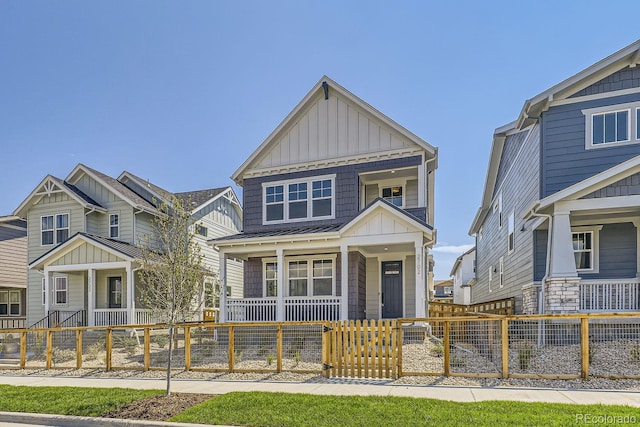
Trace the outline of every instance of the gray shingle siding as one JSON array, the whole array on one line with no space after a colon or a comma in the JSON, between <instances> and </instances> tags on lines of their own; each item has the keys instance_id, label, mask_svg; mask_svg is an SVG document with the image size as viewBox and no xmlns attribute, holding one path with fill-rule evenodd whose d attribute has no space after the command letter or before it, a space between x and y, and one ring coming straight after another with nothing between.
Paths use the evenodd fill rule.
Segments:
<instances>
[{"instance_id":1,"label":"gray shingle siding","mask_svg":"<svg viewBox=\"0 0 640 427\"><path fill-rule=\"evenodd\" d=\"M538 199L539 177L539 127L535 126L527 137L528 131L524 131L524 135L518 134L510 135L507 139L506 144L512 154L499 167L498 176L502 176L502 185L497 188L495 194L502 192L503 206L503 226L498 228L498 211L491 210L483 222L483 238L477 240L477 284L472 287L471 303L475 303L516 296L516 312L522 311L522 286L533 282L533 235L530 224L522 220L523 211L534 201ZM514 215L514 251L509 254L507 245L508 233L508 217L512 211ZM499 288L499 257L503 257L504 268L503 287ZM489 293L489 267L496 270ZM520 230L524 227L525 231Z\"/></svg>"},{"instance_id":2,"label":"gray shingle siding","mask_svg":"<svg viewBox=\"0 0 640 427\"><path fill-rule=\"evenodd\" d=\"M348 319L360 320L365 318L366 302L366 259L360 252L349 252L349 265L348 269L349 279L349 284L356 284L350 287L348 291L349 297L348 303L349 307Z\"/></svg>"},{"instance_id":3,"label":"gray shingle siding","mask_svg":"<svg viewBox=\"0 0 640 427\"><path fill-rule=\"evenodd\" d=\"M249 178L244 181L243 196L244 218L244 233L290 228L290 223L262 225L262 183L335 174L335 219L297 222L294 226L299 227L322 225L344 224L354 217L359 211L359 184L358 173L420 165L422 161L420 156L410 157L328 168L255 178Z\"/></svg>"},{"instance_id":4,"label":"gray shingle siding","mask_svg":"<svg viewBox=\"0 0 640 427\"><path fill-rule=\"evenodd\" d=\"M633 195L640 195L640 174L635 174L630 176L601 189L595 191L581 198L583 199L600 198Z\"/></svg>"},{"instance_id":5,"label":"gray shingle siding","mask_svg":"<svg viewBox=\"0 0 640 427\"><path fill-rule=\"evenodd\" d=\"M573 98L588 95L598 94L613 91L640 87L640 67L635 67L633 68L627 67L606 77L571 96Z\"/></svg>"},{"instance_id":6,"label":"gray shingle siding","mask_svg":"<svg viewBox=\"0 0 640 427\"><path fill-rule=\"evenodd\" d=\"M570 186L640 154L640 144L635 144L620 146L614 146L592 150L585 150L585 117L581 110L630 102L640 101L640 94L632 94L552 107L542 114L543 142L541 156L542 166L541 196L545 197Z\"/></svg>"}]
</instances>

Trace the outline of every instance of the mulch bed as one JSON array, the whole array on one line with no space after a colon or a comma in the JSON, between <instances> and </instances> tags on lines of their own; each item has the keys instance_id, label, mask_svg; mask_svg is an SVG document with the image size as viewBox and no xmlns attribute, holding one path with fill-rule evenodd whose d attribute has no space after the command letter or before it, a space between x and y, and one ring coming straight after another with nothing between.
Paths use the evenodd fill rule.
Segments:
<instances>
[{"instance_id":1,"label":"mulch bed","mask_svg":"<svg viewBox=\"0 0 640 427\"><path fill-rule=\"evenodd\" d=\"M153 396L136 401L128 405L105 414L101 417L109 418L132 419L156 421L165 421L191 407L201 403L215 396L214 395L185 393L173 393L168 396L164 395Z\"/></svg>"}]
</instances>

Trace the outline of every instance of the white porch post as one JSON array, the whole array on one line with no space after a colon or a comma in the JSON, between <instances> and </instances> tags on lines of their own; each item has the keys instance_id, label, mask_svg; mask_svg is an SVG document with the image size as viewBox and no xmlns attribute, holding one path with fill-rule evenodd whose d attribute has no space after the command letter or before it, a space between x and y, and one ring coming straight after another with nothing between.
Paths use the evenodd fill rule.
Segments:
<instances>
[{"instance_id":1,"label":"white porch post","mask_svg":"<svg viewBox=\"0 0 640 427\"><path fill-rule=\"evenodd\" d=\"M636 270L636 277L640 277L640 219L638 219L633 221L633 223L636 228L636 265L637 263Z\"/></svg>"},{"instance_id":2,"label":"white porch post","mask_svg":"<svg viewBox=\"0 0 640 427\"><path fill-rule=\"evenodd\" d=\"M44 303L45 316L47 316L49 312L51 304L51 291L52 277L52 273L45 267L44 277L45 283L45 288L44 290L45 294Z\"/></svg>"},{"instance_id":3,"label":"white porch post","mask_svg":"<svg viewBox=\"0 0 640 427\"><path fill-rule=\"evenodd\" d=\"M226 254L220 251L219 256L219 262L220 278L219 276L220 284L220 322L225 323L227 320L227 297L226 293L227 283L226 264L227 258Z\"/></svg>"},{"instance_id":4,"label":"white porch post","mask_svg":"<svg viewBox=\"0 0 640 427\"><path fill-rule=\"evenodd\" d=\"M126 286L126 304L127 310L128 324L133 324L137 323L136 321L134 301L134 280L132 268L130 261L125 268L126 272L127 285Z\"/></svg>"},{"instance_id":5,"label":"white porch post","mask_svg":"<svg viewBox=\"0 0 640 427\"><path fill-rule=\"evenodd\" d=\"M340 320L348 320L349 315L348 294L349 287L348 278L348 245L341 245L341 289L340 316Z\"/></svg>"},{"instance_id":6,"label":"white porch post","mask_svg":"<svg viewBox=\"0 0 640 427\"><path fill-rule=\"evenodd\" d=\"M420 318L425 317L425 288L426 284L425 280L423 254L423 246L421 240L417 240L414 242L415 254L415 287L416 285L415 294L415 304L416 308L415 317Z\"/></svg>"},{"instance_id":7,"label":"white porch post","mask_svg":"<svg viewBox=\"0 0 640 427\"><path fill-rule=\"evenodd\" d=\"M569 211L560 211L556 210L553 215L553 219L550 260L550 278L578 278L576 267L572 243L572 236L570 222L570 215Z\"/></svg>"},{"instance_id":8,"label":"white porch post","mask_svg":"<svg viewBox=\"0 0 640 427\"><path fill-rule=\"evenodd\" d=\"M87 293L88 307L87 320L88 326L95 326L94 309L95 311L95 269L89 269L87 273L87 281L88 279L87 288Z\"/></svg>"},{"instance_id":9,"label":"white porch post","mask_svg":"<svg viewBox=\"0 0 640 427\"><path fill-rule=\"evenodd\" d=\"M277 265L277 284L276 317L276 321L285 321L284 295L284 271L285 267L284 260L284 253L283 249L276 249Z\"/></svg>"},{"instance_id":10,"label":"white porch post","mask_svg":"<svg viewBox=\"0 0 640 427\"><path fill-rule=\"evenodd\" d=\"M425 168L425 164L426 163L422 162L418 167L418 207L426 207L426 195L425 174L426 176Z\"/></svg>"}]
</instances>

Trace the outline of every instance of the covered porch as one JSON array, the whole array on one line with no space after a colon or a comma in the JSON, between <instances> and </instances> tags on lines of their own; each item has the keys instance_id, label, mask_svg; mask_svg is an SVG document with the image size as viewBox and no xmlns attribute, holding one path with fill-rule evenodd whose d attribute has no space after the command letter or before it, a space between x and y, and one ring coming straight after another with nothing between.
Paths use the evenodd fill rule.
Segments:
<instances>
[{"instance_id":1,"label":"covered porch","mask_svg":"<svg viewBox=\"0 0 640 427\"><path fill-rule=\"evenodd\" d=\"M220 278L224 290L226 262L230 256L245 260L244 298L230 298L220 295L220 321L225 322L299 321L312 321L414 317L424 317L426 313L426 282L425 265L426 253L433 240L433 230L415 217L381 200L373 204L350 222L338 227L318 227L265 233L244 234L211 241L220 251Z\"/></svg>"}]
</instances>

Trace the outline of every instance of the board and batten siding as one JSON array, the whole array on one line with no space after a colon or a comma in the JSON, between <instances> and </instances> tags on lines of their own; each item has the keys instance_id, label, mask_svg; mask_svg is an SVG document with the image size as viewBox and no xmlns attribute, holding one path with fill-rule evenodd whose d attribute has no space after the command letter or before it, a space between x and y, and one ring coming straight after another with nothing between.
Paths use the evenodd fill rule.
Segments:
<instances>
[{"instance_id":1,"label":"board and batten siding","mask_svg":"<svg viewBox=\"0 0 640 427\"><path fill-rule=\"evenodd\" d=\"M317 95L310 106L290 122L289 126L281 132L275 144L259 158L254 167L258 169L262 169L326 159L368 154L397 149L417 147L415 144L359 107L329 88L330 96L325 100L321 93Z\"/></svg>"},{"instance_id":2,"label":"board and batten siding","mask_svg":"<svg viewBox=\"0 0 640 427\"><path fill-rule=\"evenodd\" d=\"M381 317L380 308L380 282L381 278L380 265L378 258L366 258L366 276L367 280L366 287L366 319L378 319Z\"/></svg>"},{"instance_id":3,"label":"board and batten siding","mask_svg":"<svg viewBox=\"0 0 640 427\"><path fill-rule=\"evenodd\" d=\"M502 185L496 189L491 208L482 225L482 238L476 237L477 259L477 283L471 288L471 304L516 296L516 312L522 311L522 287L533 282L533 235L530 224L522 219L525 209L538 199L539 179L539 144L540 138L539 125L522 132L526 134L524 138L520 133L507 136L505 143L507 147L515 140L519 148L514 156L510 156L511 162L502 162L498 174L502 178ZM508 217L512 211L514 215L514 251L508 254ZM502 192L503 212L502 228L498 224L498 210L493 211L493 204ZM499 258L503 256L503 287L499 288ZM489 268L495 270L489 291Z\"/></svg>"},{"instance_id":4,"label":"board and batten siding","mask_svg":"<svg viewBox=\"0 0 640 427\"><path fill-rule=\"evenodd\" d=\"M640 144L634 144L619 146L613 145L601 148L586 150L585 145L585 116L581 110L599 107L610 106L614 109L616 104L640 101L640 93L593 100L564 105L554 106L542 114L542 126L543 142L541 156L542 162L541 199L599 173L640 154Z\"/></svg>"},{"instance_id":5,"label":"board and batten siding","mask_svg":"<svg viewBox=\"0 0 640 427\"><path fill-rule=\"evenodd\" d=\"M415 296L416 292L416 286L415 273L416 269L415 262L415 256L407 256L404 261L403 270L403 283L402 283L404 294L404 299L403 308L405 317L415 317L416 313L416 300Z\"/></svg>"},{"instance_id":6,"label":"board and batten siding","mask_svg":"<svg viewBox=\"0 0 640 427\"><path fill-rule=\"evenodd\" d=\"M87 174L84 174L76 184L76 187L96 201L108 211L106 214L94 213L89 214L88 217L92 217L91 221L87 220L87 232L107 237L109 237L109 214L115 214L119 215L119 235L118 240L124 241L130 243L134 243L133 228L133 207L125 201ZM91 229L88 228L91 224Z\"/></svg>"},{"instance_id":7,"label":"board and batten siding","mask_svg":"<svg viewBox=\"0 0 640 427\"><path fill-rule=\"evenodd\" d=\"M18 229L0 224L0 287L19 287L24 288L27 284L27 232L26 227Z\"/></svg>"}]
</instances>

